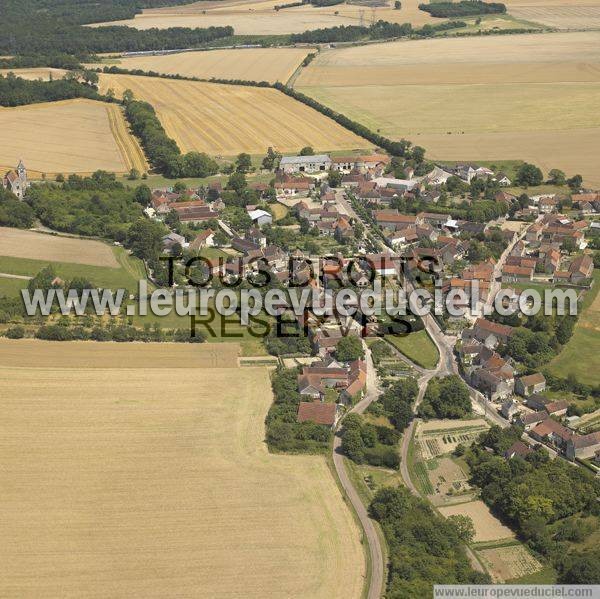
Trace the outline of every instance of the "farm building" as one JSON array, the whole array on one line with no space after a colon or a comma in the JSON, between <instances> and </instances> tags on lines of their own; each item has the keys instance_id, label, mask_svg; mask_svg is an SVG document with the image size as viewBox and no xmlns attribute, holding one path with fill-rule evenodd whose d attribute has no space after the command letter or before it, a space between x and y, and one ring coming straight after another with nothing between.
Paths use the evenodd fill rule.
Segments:
<instances>
[{"instance_id":1,"label":"farm building","mask_svg":"<svg viewBox=\"0 0 600 599\"><path fill-rule=\"evenodd\" d=\"M324 155L300 156L285 156L281 158L279 169L287 174L325 172L330 169L332 162L330 156L322 154Z\"/></svg>"},{"instance_id":2,"label":"farm building","mask_svg":"<svg viewBox=\"0 0 600 599\"><path fill-rule=\"evenodd\" d=\"M325 403L318 401L311 402L300 402L297 415L298 422L311 422L328 426L333 428L337 422L338 414L338 406L334 403Z\"/></svg>"}]
</instances>

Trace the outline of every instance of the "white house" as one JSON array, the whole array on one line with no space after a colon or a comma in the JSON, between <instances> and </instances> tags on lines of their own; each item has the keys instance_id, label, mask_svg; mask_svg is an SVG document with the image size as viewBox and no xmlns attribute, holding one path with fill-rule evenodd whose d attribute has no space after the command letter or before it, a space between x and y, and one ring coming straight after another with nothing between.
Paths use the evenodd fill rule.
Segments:
<instances>
[{"instance_id":1,"label":"white house","mask_svg":"<svg viewBox=\"0 0 600 599\"><path fill-rule=\"evenodd\" d=\"M252 220L257 226L261 226L272 223L273 219L272 215L264 210L260 209L256 209L248 212L248 214Z\"/></svg>"}]
</instances>

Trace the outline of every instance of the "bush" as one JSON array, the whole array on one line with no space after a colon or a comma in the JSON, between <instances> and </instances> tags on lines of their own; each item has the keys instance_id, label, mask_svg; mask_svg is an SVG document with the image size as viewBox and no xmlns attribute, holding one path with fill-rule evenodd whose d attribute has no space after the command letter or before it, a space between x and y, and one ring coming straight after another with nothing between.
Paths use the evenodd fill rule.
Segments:
<instances>
[{"instance_id":1,"label":"bush","mask_svg":"<svg viewBox=\"0 0 600 599\"><path fill-rule=\"evenodd\" d=\"M14 327L10 327L5 333L5 336L10 339L19 339L23 338L25 334L25 330L24 327L20 326L12 326Z\"/></svg>"}]
</instances>

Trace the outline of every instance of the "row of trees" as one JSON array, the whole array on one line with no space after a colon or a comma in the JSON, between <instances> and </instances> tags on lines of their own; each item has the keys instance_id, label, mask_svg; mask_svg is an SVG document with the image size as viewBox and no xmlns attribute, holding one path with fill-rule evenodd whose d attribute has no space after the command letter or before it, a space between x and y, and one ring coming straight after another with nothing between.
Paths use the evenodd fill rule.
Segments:
<instances>
[{"instance_id":1,"label":"row of trees","mask_svg":"<svg viewBox=\"0 0 600 599\"><path fill-rule=\"evenodd\" d=\"M47 324L41 326L34 331L33 336L38 339L53 341L90 341L105 342L111 341L120 342L167 342L190 343L200 343L205 341L204 337L198 332L192 337L188 329L177 329L170 331L164 331L160 327L148 325L141 329L130 325L118 324L113 324L109 326L95 326L91 328L80 326L67 327L60 324ZM5 336L12 339L19 339L28 335L25 327L21 325L16 325L6 329Z\"/></svg>"},{"instance_id":2,"label":"row of trees","mask_svg":"<svg viewBox=\"0 0 600 599\"><path fill-rule=\"evenodd\" d=\"M168 137L152 106L146 102L133 100L131 92L126 92L124 96L126 117L130 124L133 132L140 140L147 157L156 171L170 178L191 177L205 177L216 174L220 167L211 157L204 153L192 152L183 155L174 139Z\"/></svg>"},{"instance_id":3,"label":"row of trees","mask_svg":"<svg viewBox=\"0 0 600 599\"><path fill-rule=\"evenodd\" d=\"M480 0L462 0L458 2L440 2L423 4L419 4L419 9L428 13L434 17L447 18L482 15L489 14L499 14L506 13L506 6L501 3L496 3L484 2Z\"/></svg>"},{"instance_id":4,"label":"row of trees","mask_svg":"<svg viewBox=\"0 0 600 599\"><path fill-rule=\"evenodd\" d=\"M325 43L348 42L369 39L374 40L399 38L411 36L420 37L430 37L441 31L461 28L467 26L464 22L454 21L437 25L426 25L419 29L414 29L410 23L394 23L380 20L368 26L356 25L338 26L307 31L289 36L293 43Z\"/></svg>"}]
</instances>

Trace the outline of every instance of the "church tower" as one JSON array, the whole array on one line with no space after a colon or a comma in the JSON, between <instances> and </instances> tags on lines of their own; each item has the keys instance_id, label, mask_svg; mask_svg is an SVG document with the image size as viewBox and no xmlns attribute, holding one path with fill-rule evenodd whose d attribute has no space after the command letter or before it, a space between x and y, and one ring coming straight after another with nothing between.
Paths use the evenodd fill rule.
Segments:
<instances>
[{"instance_id":1,"label":"church tower","mask_svg":"<svg viewBox=\"0 0 600 599\"><path fill-rule=\"evenodd\" d=\"M27 181L27 171L25 166L22 160L20 160L16 170L20 180L21 180L22 184L26 185Z\"/></svg>"}]
</instances>

